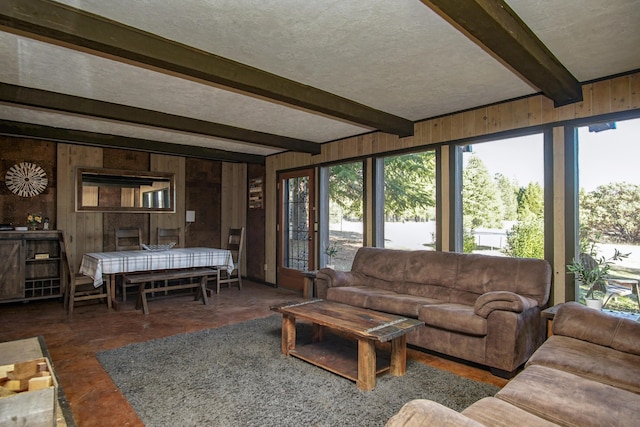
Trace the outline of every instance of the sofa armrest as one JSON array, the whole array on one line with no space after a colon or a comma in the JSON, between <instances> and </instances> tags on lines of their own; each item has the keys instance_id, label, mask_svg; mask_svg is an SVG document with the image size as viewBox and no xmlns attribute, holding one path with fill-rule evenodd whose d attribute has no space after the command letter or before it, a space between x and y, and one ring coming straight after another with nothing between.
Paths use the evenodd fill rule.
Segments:
<instances>
[{"instance_id":1,"label":"sofa armrest","mask_svg":"<svg viewBox=\"0 0 640 427\"><path fill-rule=\"evenodd\" d=\"M449 408L431 400L421 399L417 399L409 402L402 407L399 412L395 415L387 422L386 427L425 427L429 426L450 427L482 427L483 425Z\"/></svg>"},{"instance_id":2,"label":"sofa armrest","mask_svg":"<svg viewBox=\"0 0 640 427\"><path fill-rule=\"evenodd\" d=\"M365 285L364 275L360 273L340 271L328 268L323 268L318 271L316 277L316 295L322 299L326 298L327 290L332 287Z\"/></svg>"},{"instance_id":3,"label":"sofa armrest","mask_svg":"<svg viewBox=\"0 0 640 427\"><path fill-rule=\"evenodd\" d=\"M558 309L553 322L553 335L561 335L612 348L623 352L640 355L640 323L627 319L616 317L584 306L576 302L566 302Z\"/></svg>"},{"instance_id":4,"label":"sofa armrest","mask_svg":"<svg viewBox=\"0 0 640 427\"><path fill-rule=\"evenodd\" d=\"M537 307L539 303L535 300L509 291L492 291L479 296L474 305L474 312L480 316L486 318L495 310L508 311L518 313L522 313L533 307Z\"/></svg>"}]
</instances>

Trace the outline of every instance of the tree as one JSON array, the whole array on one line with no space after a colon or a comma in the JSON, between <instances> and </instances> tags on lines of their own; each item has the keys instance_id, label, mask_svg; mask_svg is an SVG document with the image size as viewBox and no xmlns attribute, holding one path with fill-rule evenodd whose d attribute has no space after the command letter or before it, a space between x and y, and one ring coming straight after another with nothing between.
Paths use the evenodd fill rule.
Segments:
<instances>
[{"instance_id":1,"label":"tree","mask_svg":"<svg viewBox=\"0 0 640 427\"><path fill-rule=\"evenodd\" d=\"M581 192L580 210L581 214L581 220L580 227L588 230L586 234L592 236L601 234L604 239L613 242L635 244L640 242L640 185L623 182L611 183L597 187L594 191L586 193Z\"/></svg>"},{"instance_id":2,"label":"tree","mask_svg":"<svg viewBox=\"0 0 640 427\"><path fill-rule=\"evenodd\" d=\"M344 215L354 218L361 219L363 212L363 175L362 162L353 162L330 167L329 180L329 196L331 201L339 206L342 210Z\"/></svg>"},{"instance_id":3,"label":"tree","mask_svg":"<svg viewBox=\"0 0 640 427\"><path fill-rule=\"evenodd\" d=\"M530 212L539 218L544 218L544 191L538 182L530 182L527 186L521 188L518 194L518 217L527 217L529 212Z\"/></svg>"},{"instance_id":4,"label":"tree","mask_svg":"<svg viewBox=\"0 0 640 427\"><path fill-rule=\"evenodd\" d=\"M385 160L384 171L385 215L399 218L426 217L435 205L435 153L431 151L423 152L392 157Z\"/></svg>"},{"instance_id":5,"label":"tree","mask_svg":"<svg viewBox=\"0 0 640 427\"><path fill-rule=\"evenodd\" d=\"M463 221L466 228L475 229L479 227L494 228L500 228L502 225L503 211L502 201L496 184L491 177L487 168L478 156L472 154L466 167L463 172L463 180L464 184L462 192L463 200Z\"/></svg>"},{"instance_id":6,"label":"tree","mask_svg":"<svg viewBox=\"0 0 640 427\"><path fill-rule=\"evenodd\" d=\"M503 219L506 221L514 221L517 217L518 203L519 185L515 179L510 179L500 173L496 173L494 179L499 190L503 206Z\"/></svg>"}]
</instances>

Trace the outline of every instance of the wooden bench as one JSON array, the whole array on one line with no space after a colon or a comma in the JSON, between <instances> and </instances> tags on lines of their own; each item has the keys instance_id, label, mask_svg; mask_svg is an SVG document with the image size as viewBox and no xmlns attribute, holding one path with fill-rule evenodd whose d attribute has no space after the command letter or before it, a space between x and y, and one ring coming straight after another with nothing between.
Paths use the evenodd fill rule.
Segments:
<instances>
[{"instance_id":1,"label":"wooden bench","mask_svg":"<svg viewBox=\"0 0 640 427\"><path fill-rule=\"evenodd\" d=\"M195 300L199 299L202 294L203 303L208 305L208 300L206 290L206 285L209 278L217 275L217 270L210 268L195 268L193 269L185 269L167 270L137 274L124 275L124 279L127 284L139 284L138 301L137 299L136 309L142 308L144 315L149 315L147 298L147 294L162 291L166 291L186 289L197 289ZM168 282L183 279L190 279L193 278L200 278L200 282L172 284ZM157 282L163 282L157 286L152 286ZM147 284L152 285L151 287L147 288Z\"/></svg>"}]
</instances>

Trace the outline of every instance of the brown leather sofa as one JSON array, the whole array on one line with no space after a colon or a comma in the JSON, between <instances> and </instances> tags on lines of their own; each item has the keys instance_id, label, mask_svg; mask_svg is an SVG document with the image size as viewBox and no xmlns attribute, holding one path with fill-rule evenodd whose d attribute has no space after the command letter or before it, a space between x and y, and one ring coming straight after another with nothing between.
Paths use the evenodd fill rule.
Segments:
<instances>
[{"instance_id":1,"label":"brown leather sofa","mask_svg":"<svg viewBox=\"0 0 640 427\"><path fill-rule=\"evenodd\" d=\"M413 345L491 367L493 374L509 377L520 367L543 342L546 334L541 314L548 301L551 279L551 266L544 260L429 251L406 251L366 247L358 250L350 272L322 269L317 273L316 286L318 297L325 299L424 320L425 326L407 335L407 342Z\"/></svg>"},{"instance_id":2,"label":"brown leather sofa","mask_svg":"<svg viewBox=\"0 0 640 427\"><path fill-rule=\"evenodd\" d=\"M532 356L524 369L493 397L484 398L459 413L430 400L415 400L408 403L387 423L387 427L452 426L535 426L617 426L622 427L639 425L640 393L640 323L606 314L573 302L562 305L555 317L553 324L553 334Z\"/></svg>"}]
</instances>

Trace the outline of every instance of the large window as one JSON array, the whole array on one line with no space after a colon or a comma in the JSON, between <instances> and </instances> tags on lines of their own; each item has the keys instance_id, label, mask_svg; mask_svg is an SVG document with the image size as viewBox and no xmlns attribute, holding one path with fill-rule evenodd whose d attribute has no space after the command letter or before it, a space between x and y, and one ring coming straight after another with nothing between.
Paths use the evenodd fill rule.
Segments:
<instances>
[{"instance_id":1,"label":"large window","mask_svg":"<svg viewBox=\"0 0 640 427\"><path fill-rule=\"evenodd\" d=\"M542 133L527 136L505 139L471 145L463 147L462 202L463 249L465 253L482 253L496 255L537 258L544 258L544 138Z\"/></svg>"},{"instance_id":2,"label":"large window","mask_svg":"<svg viewBox=\"0 0 640 427\"><path fill-rule=\"evenodd\" d=\"M363 247L364 231L364 189L363 162L353 162L326 167L321 170L322 177L321 181L326 191L320 191L323 195L321 203L324 215L321 215L321 229L325 232L321 234L320 254L321 266L331 265L338 270L349 271L358 248Z\"/></svg>"},{"instance_id":3,"label":"large window","mask_svg":"<svg viewBox=\"0 0 640 427\"><path fill-rule=\"evenodd\" d=\"M436 156L434 151L428 151L384 158L384 247L398 249L434 249L436 232Z\"/></svg>"},{"instance_id":4,"label":"large window","mask_svg":"<svg viewBox=\"0 0 640 427\"><path fill-rule=\"evenodd\" d=\"M594 124L578 128L579 200L579 244L580 252L589 254L596 259L602 257L611 258L616 249L629 256L613 263L610 273L610 277L625 280L640 280L640 174L639 170L640 148L640 119L615 122ZM617 310L639 312L637 297L630 295L611 298L605 308ZM582 301L587 288L578 283L579 288L578 295Z\"/></svg>"}]
</instances>

